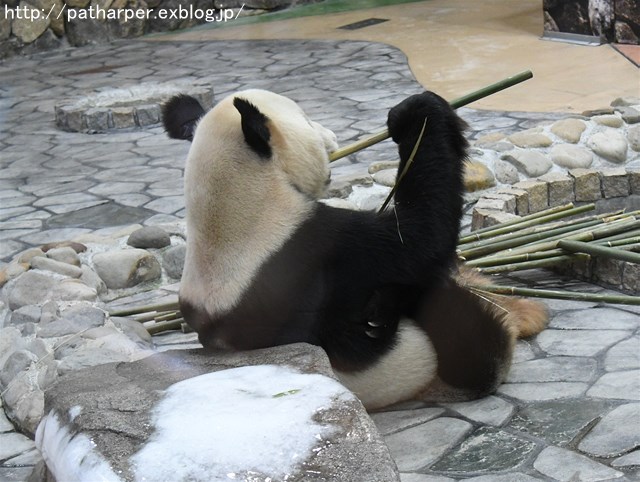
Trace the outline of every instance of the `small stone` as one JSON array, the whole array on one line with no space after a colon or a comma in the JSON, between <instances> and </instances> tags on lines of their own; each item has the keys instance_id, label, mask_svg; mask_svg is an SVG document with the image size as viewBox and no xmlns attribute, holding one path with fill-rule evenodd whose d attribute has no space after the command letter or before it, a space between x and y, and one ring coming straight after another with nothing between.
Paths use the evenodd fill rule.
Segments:
<instances>
[{"instance_id":1,"label":"small stone","mask_svg":"<svg viewBox=\"0 0 640 482\"><path fill-rule=\"evenodd\" d=\"M31 263L32 268L48 271L70 277L71 278L78 278L82 275L82 271L79 267L66 263L43 257L34 257Z\"/></svg>"},{"instance_id":2,"label":"small stone","mask_svg":"<svg viewBox=\"0 0 640 482\"><path fill-rule=\"evenodd\" d=\"M600 172L602 191L605 198L620 197L625 197L629 195L630 189L629 181L626 170L622 168L614 168L602 169Z\"/></svg>"},{"instance_id":3,"label":"small stone","mask_svg":"<svg viewBox=\"0 0 640 482\"><path fill-rule=\"evenodd\" d=\"M84 244L72 241L59 241L45 244L40 247L41 250L46 253L50 250L53 249L67 247L71 247L76 253L80 253L84 252L88 249Z\"/></svg>"},{"instance_id":4,"label":"small stone","mask_svg":"<svg viewBox=\"0 0 640 482\"><path fill-rule=\"evenodd\" d=\"M629 106L640 105L640 97L636 97L629 96L625 97L621 97L617 98L613 101L609 104L613 107L624 106Z\"/></svg>"},{"instance_id":5,"label":"small stone","mask_svg":"<svg viewBox=\"0 0 640 482\"><path fill-rule=\"evenodd\" d=\"M533 128L509 136L508 140L515 145L522 148L537 148L550 146L552 143L551 139L541 132L541 128Z\"/></svg>"},{"instance_id":6,"label":"small stone","mask_svg":"<svg viewBox=\"0 0 640 482\"><path fill-rule=\"evenodd\" d=\"M574 144L579 142L582 134L586 129L586 124L584 121L577 119L570 118L557 121L551 127L551 132L565 141Z\"/></svg>"},{"instance_id":7,"label":"small stone","mask_svg":"<svg viewBox=\"0 0 640 482\"><path fill-rule=\"evenodd\" d=\"M640 370L628 370L628 371L608 373L602 376L587 392L587 396L610 399L640 400Z\"/></svg>"},{"instance_id":8,"label":"small stone","mask_svg":"<svg viewBox=\"0 0 640 482\"><path fill-rule=\"evenodd\" d=\"M186 253L186 245L178 245L167 250L162 257L162 264L168 276L174 279L181 279L184 268Z\"/></svg>"},{"instance_id":9,"label":"small stone","mask_svg":"<svg viewBox=\"0 0 640 482\"><path fill-rule=\"evenodd\" d=\"M160 228L155 226L147 226L132 232L127 241L127 244L133 247L146 249L151 248L163 248L171 244L170 236L167 232Z\"/></svg>"},{"instance_id":10,"label":"small stone","mask_svg":"<svg viewBox=\"0 0 640 482\"><path fill-rule=\"evenodd\" d=\"M153 345L152 337L142 324L128 318L123 318L115 317L110 319L113 323L120 331L141 348L146 349L151 349Z\"/></svg>"},{"instance_id":11,"label":"small stone","mask_svg":"<svg viewBox=\"0 0 640 482\"><path fill-rule=\"evenodd\" d=\"M627 155L628 144L622 133L610 128L592 135L587 142L587 146L598 155L607 160L616 163L622 163L626 161Z\"/></svg>"},{"instance_id":12,"label":"small stone","mask_svg":"<svg viewBox=\"0 0 640 482\"><path fill-rule=\"evenodd\" d=\"M80 280L85 284L96 291L98 295L104 294L107 290L106 284L104 282L93 269L86 265L81 266L82 274Z\"/></svg>"},{"instance_id":13,"label":"small stone","mask_svg":"<svg viewBox=\"0 0 640 482\"><path fill-rule=\"evenodd\" d=\"M100 277L110 289L115 289L135 286L145 281L157 279L161 276L161 268L159 263L153 255L146 251L141 249L128 249L124 250L94 254L93 259L94 268Z\"/></svg>"},{"instance_id":14,"label":"small stone","mask_svg":"<svg viewBox=\"0 0 640 482\"><path fill-rule=\"evenodd\" d=\"M539 180L547 183L548 185L549 206L552 207L559 206L574 202L575 198L574 191L574 179L566 174L554 173L549 173L539 178Z\"/></svg>"},{"instance_id":15,"label":"small stone","mask_svg":"<svg viewBox=\"0 0 640 482\"><path fill-rule=\"evenodd\" d=\"M39 323L41 318L42 310L40 306L36 305L26 305L16 310L11 313L10 323L13 325L17 325L27 323Z\"/></svg>"},{"instance_id":16,"label":"small stone","mask_svg":"<svg viewBox=\"0 0 640 482\"><path fill-rule=\"evenodd\" d=\"M387 169L385 170L381 170L373 173L372 176L374 182L381 185L389 187L393 187L396 183L397 169Z\"/></svg>"},{"instance_id":17,"label":"small stone","mask_svg":"<svg viewBox=\"0 0 640 482\"><path fill-rule=\"evenodd\" d=\"M530 180L524 180L526 181L521 181L513 185L513 187L524 190L528 193L529 209L529 213L535 213L544 210L548 208L548 191L547 184L543 182Z\"/></svg>"},{"instance_id":18,"label":"small stone","mask_svg":"<svg viewBox=\"0 0 640 482\"><path fill-rule=\"evenodd\" d=\"M69 246L65 247L53 248L47 251L46 257L60 262L69 264L77 267L81 267L81 262L79 257L75 250L72 247Z\"/></svg>"},{"instance_id":19,"label":"small stone","mask_svg":"<svg viewBox=\"0 0 640 482\"><path fill-rule=\"evenodd\" d=\"M635 293L640 292L640 266L639 264L627 262L623 264L623 268L622 285L624 289Z\"/></svg>"},{"instance_id":20,"label":"small stone","mask_svg":"<svg viewBox=\"0 0 640 482\"><path fill-rule=\"evenodd\" d=\"M624 122L628 124L636 124L640 122L640 112L638 109L631 107L619 107L615 109L620 113L620 114Z\"/></svg>"},{"instance_id":21,"label":"small stone","mask_svg":"<svg viewBox=\"0 0 640 482\"><path fill-rule=\"evenodd\" d=\"M507 184L514 184L519 181L519 177L517 169L512 164L500 160L496 160L494 164L494 169L496 178L500 183Z\"/></svg>"},{"instance_id":22,"label":"small stone","mask_svg":"<svg viewBox=\"0 0 640 482\"><path fill-rule=\"evenodd\" d=\"M18 277L24 273L29 269L28 265L24 263L11 262L5 266L0 270L0 287L4 286L8 282Z\"/></svg>"},{"instance_id":23,"label":"small stone","mask_svg":"<svg viewBox=\"0 0 640 482\"><path fill-rule=\"evenodd\" d=\"M552 168L553 164L546 155L536 151L519 150L515 150L507 153L502 156L501 159L510 163L516 167L521 172L529 177L538 177L548 172Z\"/></svg>"},{"instance_id":24,"label":"small stone","mask_svg":"<svg viewBox=\"0 0 640 482\"><path fill-rule=\"evenodd\" d=\"M596 109L583 111L580 116L586 117L590 117L602 115L609 115L614 113L615 111L613 107L604 107Z\"/></svg>"},{"instance_id":25,"label":"small stone","mask_svg":"<svg viewBox=\"0 0 640 482\"><path fill-rule=\"evenodd\" d=\"M26 344L22 337L22 335L16 327L11 326L0 329L0 368L2 367L10 355L15 351L21 349L26 348Z\"/></svg>"},{"instance_id":26,"label":"small stone","mask_svg":"<svg viewBox=\"0 0 640 482\"><path fill-rule=\"evenodd\" d=\"M496 185L494 174L484 164L478 161L466 161L464 167L464 184L466 192L473 192L490 188Z\"/></svg>"},{"instance_id":27,"label":"small stone","mask_svg":"<svg viewBox=\"0 0 640 482\"><path fill-rule=\"evenodd\" d=\"M104 311L90 304L83 303L71 307L62 312L62 317L78 326L80 330L90 327L95 327L103 325L107 316Z\"/></svg>"},{"instance_id":28,"label":"small stone","mask_svg":"<svg viewBox=\"0 0 640 482\"><path fill-rule=\"evenodd\" d=\"M42 312L40 320L40 324L44 325L59 318L60 316L58 307L58 303L54 301L47 301L42 304Z\"/></svg>"},{"instance_id":29,"label":"small stone","mask_svg":"<svg viewBox=\"0 0 640 482\"><path fill-rule=\"evenodd\" d=\"M635 448L640 445L640 433L637 424L640 419L640 403L633 403L620 406L616 408L602 418L602 419L583 439L578 446L580 450L588 454L598 457L608 457L619 456Z\"/></svg>"},{"instance_id":30,"label":"small stone","mask_svg":"<svg viewBox=\"0 0 640 482\"><path fill-rule=\"evenodd\" d=\"M598 124L609 127L616 128L622 127L623 123L622 118L616 115L611 114L609 115L605 115L595 116L591 119Z\"/></svg>"},{"instance_id":31,"label":"small stone","mask_svg":"<svg viewBox=\"0 0 640 482\"><path fill-rule=\"evenodd\" d=\"M33 381L30 376L20 376L15 378L9 386L4 390L3 397L7 413L14 422L19 430L28 434L33 435L42 417L44 408L44 393L37 385L37 381Z\"/></svg>"},{"instance_id":32,"label":"small stone","mask_svg":"<svg viewBox=\"0 0 640 482\"><path fill-rule=\"evenodd\" d=\"M38 327L37 336L41 338L55 338L70 335L75 335L80 331L76 325L68 320L59 319L61 320L55 320L42 326Z\"/></svg>"},{"instance_id":33,"label":"small stone","mask_svg":"<svg viewBox=\"0 0 640 482\"><path fill-rule=\"evenodd\" d=\"M494 132L480 137L475 141L475 145L481 147L485 147L505 139L506 135L498 132Z\"/></svg>"},{"instance_id":34,"label":"small stone","mask_svg":"<svg viewBox=\"0 0 640 482\"><path fill-rule=\"evenodd\" d=\"M636 152L640 152L640 126L633 126L628 129L627 136L630 148Z\"/></svg>"},{"instance_id":35,"label":"small stone","mask_svg":"<svg viewBox=\"0 0 640 482\"><path fill-rule=\"evenodd\" d=\"M37 449L33 449L21 455L17 456L5 461L2 466L9 467L22 467L27 466L31 468L41 461L42 457L40 453Z\"/></svg>"},{"instance_id":36,"label":"small stone","mask_svg":"<svg viewBox=\"0 0 640 482\"><path fill-rule=\"evenodd\" d=\"M49 18L36 8L26 2L20 1L19 9L25 13L13 19L12 24L12 32L22 43L27 44L34 42L37 39L46 31L50 24Z\"/></svg>"},{"instance_id":37,"label":"small stone","mask_svg":"<svg viewBox=\"0 0 640 482\"><path fill-rule=\"evenodd\" d=\"M623 477L623 473L612 469L606 466L574 452L556 447L550 446L543 450L534 462L534 468L546 476L556 480L568 482L575 480L604 481L612 480Z\"/></svg>"},{"instance_id":38,"label":"small stone","mask_svg":"<svg viewBox=\"0 0 640 482\"><path fill-rule=\"evenodd\" d=\"M50 291L56 283L55 279L49 276L34 271L30 271L25 273L17 279L9 294L9 309L16 310L21 307L32 304L40 304L45 300Z\"/></svg>"},{"instance_id":39,"label":"small stone","mask_svg":"<svg viewBox=\"0 0 640 482\"><path fill-rule=\"evenodd\" d=\"M397 171L399 165L399 161L378 161L372 163L368 168L368 172L372 175L380 171L392 169Z\"/></svg>"},{"instance_id":40,"label":"small stone","mask_svg":"<svg viewBox=\"0 0 640 482\"><path fill-rule=\"evenodd\" d=\"M142 105L140 106L136 106L134 115L136 120L136 124L142 127L156 124L160 123L161 117L161 111L159 105Z\"/></svg>"},{"instance_id":41,"label":"small stone","mask_svg":"<svg viewBox=\"0 0 640 482\"><path fill-rule=\"evenodd\" d=\"M569 169L580 168L587 168L591 166L593 162L593 153L579 146L575 146L570 144L559 144L552 147L550 154L552 162L559 166Z\"/></svg>"},{"instance_id":42,"label":"small stone","mask_svg":"<svg viewBox=\"0 0 640 482\"><path fill-rule=\"evenodd\" d=\"M602 199L600 184L600 178L597 171L589 169L574 169L568 172L575 179L575 201L596 201Z\"/></svg>"},{"instance_id":43,"label":"small stone","mask_svg":"<svg viewBox=\"0 0 640 482\"><path fill-rule=\"evenodd\" d=\"M136 124L134 116L134 112L132 107L113 107L110 109L113 126L116 129L121 129L134 127Z\"/></svg>"},{"instance_id":44,"label":"small stone","mask_svg":"<svg viewBox=\"0 0 640 482\"><path fill-rule=\"evenodd\" d=\"M15 261L19 263L30 263L33 258L39 256L46 256L44 252L39 248L31 248L24 251L15 257Z\"/></svg>"},{"instance_id":45,"label":"small stone","mask_svg":"<svg viewBox=\"0 0 640 482\"><path fill-rule=\"evenodd\" d=\"M1 369L0 376L0 383L3 388L8 387L11 381L22 372L26 372L33 364L37 363L38 359L34 354L27 350L16 350L7 359Z\"/></svg>"},{"instance_id":46,"label":"small stone","mask_svg":"<svg viewBox=\"0 0 640 482\"><path fill-rule=\"evenodd\" d=\"M76 279L65 279L54 286L49 293L51 299L58 301L95 301L97 297L97 292L80 281Z\"/></svg>"}]
</instances>

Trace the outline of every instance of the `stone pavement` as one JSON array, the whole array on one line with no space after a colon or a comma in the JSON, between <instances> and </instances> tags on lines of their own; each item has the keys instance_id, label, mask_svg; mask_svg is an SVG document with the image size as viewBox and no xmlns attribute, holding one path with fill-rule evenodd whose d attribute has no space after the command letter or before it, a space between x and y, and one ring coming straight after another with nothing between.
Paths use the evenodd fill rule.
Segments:
<instances>
[{"instance_id":1,"label":"stone pavement","mask_svg":"<svg viewBox=\"0 0 640 482\"><path fill-rule=\"evenodd\" d=\"M157 43L130 41L27 59L14 59L0 66L0 201L0 259L7 261L28 247L94 232L104 234L135 223L150 225L182 220L184 213L182 174L188 144L166 139L161 127L98 134L68 133L55 128L54 105L90 91L189 78L210 82L217 98L236 90L253 87L275 90L300 102L311 118L336 131L341 145L382 128L389 108L408 95L421 90L408 69L404 55L390 46L361 42L305 41L260 41ZM405 482L452 480L640 480L640 309L563 301L549 301L553 316L550 328L534 339L519 344L510 378L495 396L469 403L429 406L410 405L399 410L372 415L391 449ZM38 458L28 440L16 432L0 414L0 480L26 480ZM501 113L460 109L461 115L470 123L470 139L496 131L509 133L535 126L542 121L562 118L562 114ZM396 158L393 146L387 141L334 165L332 192L338 193L366 174L369 163ZM546 272L531 272L508 282L568 287L568 282ZM576 289L603 291L598 287L574 283Z\"/></svg>"}]
</instances>

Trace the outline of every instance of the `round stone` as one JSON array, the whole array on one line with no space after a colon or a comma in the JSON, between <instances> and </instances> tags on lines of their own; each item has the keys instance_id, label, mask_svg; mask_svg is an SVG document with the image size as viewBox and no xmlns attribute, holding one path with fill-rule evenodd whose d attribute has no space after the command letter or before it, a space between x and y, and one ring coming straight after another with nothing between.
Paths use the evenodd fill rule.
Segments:
<instances>
[{"instance_id":1,"label":"round stone","mask_svg":"<svg viewBox=\"0 0 640 482\"><path fill-rule=\"evenodd\" d=\"M170 236L167 232L160 228L155 226L147 226L132 232L127 241L127 244L133 247L146 249L149 248L163 248L171 244Z\"/></svg>"},{"instance_id":2,"label":"round stone","mask_svg":"<svg viewBox=\"0 0 640 482\"><path fill-rule=\"evenodd\" d=\"M626 140L619 131L609 128L604 131L598 132L592 135L587 142L587 146L598 155L607 160L616 163L622 163L626 161L628 144Z\"/></svg>"},{"instance_id":3,"label":"round stone","mask_svg":"<svg viewBox=\"0 0 640 482\"><path fill-rule=\"evenodd\" d=\"M627 133L627 137L630 148L637 152L640 152L640 125L634 126L629 128Z\"/></svg>"},{"instance_id":4,"label":"round stone","mask_svg":"<svg viewBox=\"0 0 640 482\"><path fill-rule=\"evenodd\" d=\"M522 150L523 151L514 150L502 156L502 159L512 164L521 172L530 177L538 177L548 172L552 168L553 164L544 154L536 151Z\"/></svg>"},{"instance_id":5,"label":"round stone","mask_svg":"<svg viewBox=\"0 0 640 482\"><path fill-rule=\"evenodd\" d=\"M147 251L140 249L127 249L123 250L103 253L99 253L93 256L93 262L95 270L100 277L110 289L115 289L135 286L145 281L157 279L161 276L161 268L159 263L154 256Z\"/></svg>"},{"instance_id":6,"label":"round stone","mask_svg":"<svg viewBox=\"0 0 640 482\"><path fill-rule=\"evenodd\" d=\"M552 142L550 138L541 132L539 128L532 129L529 129L509 136L508 140L516 146L524 148L537 148L550 146Z\"/></svg>"},{"instance_id":7,"label":"round stone","mask_svg":"<svg viewBox=\"0 0 640 482\"><path fill-rule=\"evenodd\" d=\"M393 187L396 181L397 169L385 169L373 173L372 176L375 183L385 186L389 187Z\"/></svg>"},{"instance_id":8,"label":"round stone","mask_svg":"<svg viewBox=\"0 0 640 482\"><path fill-rule=\"evenodd\" d=\"M163 266L168 276L174 279L181 279L185 261L186 251L186 245L179 245L169 249L164 253L162 258Z\"/></svg>"},{"instance_id":9,"label":"round stone","mask_svg":"<svg viewBox=\"0 0 640 482\"><path fill-rule=\"evenodd\" d=\"M559 166L569 169L580 168L589 168L593 162L593 154L589 151L581 147L570 144L558 144L552 148L550 154L552 162Z\"/></svg>"},{"instance_id":10,"label":"round stone","mask_svg":"<svg viewBox=\"0 0 640 482\"><path fill-rule=\"evenodd\" d=\"M623 123L622 118L616 115L612 114L608 115L595 116L591 119L597 123L597 124L602 125L609 127L616 128L622 127Z\"/></svg>"},{"instance_id":11,"label":"round stone","mask_svg":"<svg viewBox=\"0 0 640 482\"><path fill-rule=\"evenodd\" d=\"M513 165L506 162L500 160L496 160L494 166L495 175L497 179L500 183L512 185L519 181L519 177L517 169Z\"/></svg>"},{"instance_id":12,"label":"round stone","mask_svg":"<svg viewBox=\"0 0 640 482\"><path fill-rule=\"evenodd\" d=\"M464 170L464 184L467 192L472 192L489 188L490 187L495 186L496 183L494 175L488 167L479 161L472 160L465 163Z\"/></svg>"},{"instance_id":13,"label":"round stone","mask_svg":"<svg viewBox=\"0 0 640 482\"><path fill-rule=\"evenodd\" d=\"M574 144L579 142L582 134L586 128L586 123L578 119L568 118L570 119L563 119L556 122L551 126L551 132L562 139L567 142L574 143Z\"/></svg>"}]
</instances>

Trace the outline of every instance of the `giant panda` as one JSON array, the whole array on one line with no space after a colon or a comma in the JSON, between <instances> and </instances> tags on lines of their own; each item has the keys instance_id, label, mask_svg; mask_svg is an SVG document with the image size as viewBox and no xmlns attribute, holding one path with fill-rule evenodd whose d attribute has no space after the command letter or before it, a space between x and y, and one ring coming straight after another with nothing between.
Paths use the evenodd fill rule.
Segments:
<instances>
[{"instance_id":1,"label":"giant panda","mask_svg":"<svg viewBox=\"0 0 640 482\"><path fill-rule=\"evenodd\" d=\"M381 214L334 208L319 202L330 179L328 153L337 148L335 133L310 120L294 101L267 90L245 90L225 98L206 114L195 99L183 95L172 98L163 108L163 123L169 137L192 140L185 168L187 251L180 291L180 310L205 347L227 350L247 350L297 342L319 345L326 351L338 379L358 396L367 409L374 410L411 399L431 401L462 400L480 397L495 391L507 374L516 337L537 334L547 322L544 307L532 301L476 293L466 287L478 275L456 268L456 245L462 211L463 171L467 143L463 135L464 123L441 97L431 92L411 96L390 110L387 123L391 137L398 145L401 171L409 159L425 120L427 125L408 173L395 192L393 208Z\"/></svg>"}]
</instances>

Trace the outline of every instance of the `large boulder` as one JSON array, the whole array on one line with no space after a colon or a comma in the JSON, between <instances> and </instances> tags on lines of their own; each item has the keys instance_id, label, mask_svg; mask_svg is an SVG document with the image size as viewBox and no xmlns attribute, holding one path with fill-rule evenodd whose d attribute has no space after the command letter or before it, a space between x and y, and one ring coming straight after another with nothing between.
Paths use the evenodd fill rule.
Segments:
<instances>
[{"instance_id":1,"label":"large boulder","mask_svg":"<svg viewBox=\"0 0 640 482\"><path fill-rule=\"evenodd\" d=\"M56 480L158 480L157 476L171 474L172 480L209 481L232 474L239 480L304 480L382 482L399 481L398 472L387 448L360 402L335 380L326 355L320 348L301 344L241 353L208 353L203 350L169 351L130 363L111 363L67 374L46 393L45 417L38 428L35 441Z\"/></svg>"}]
</instances>

